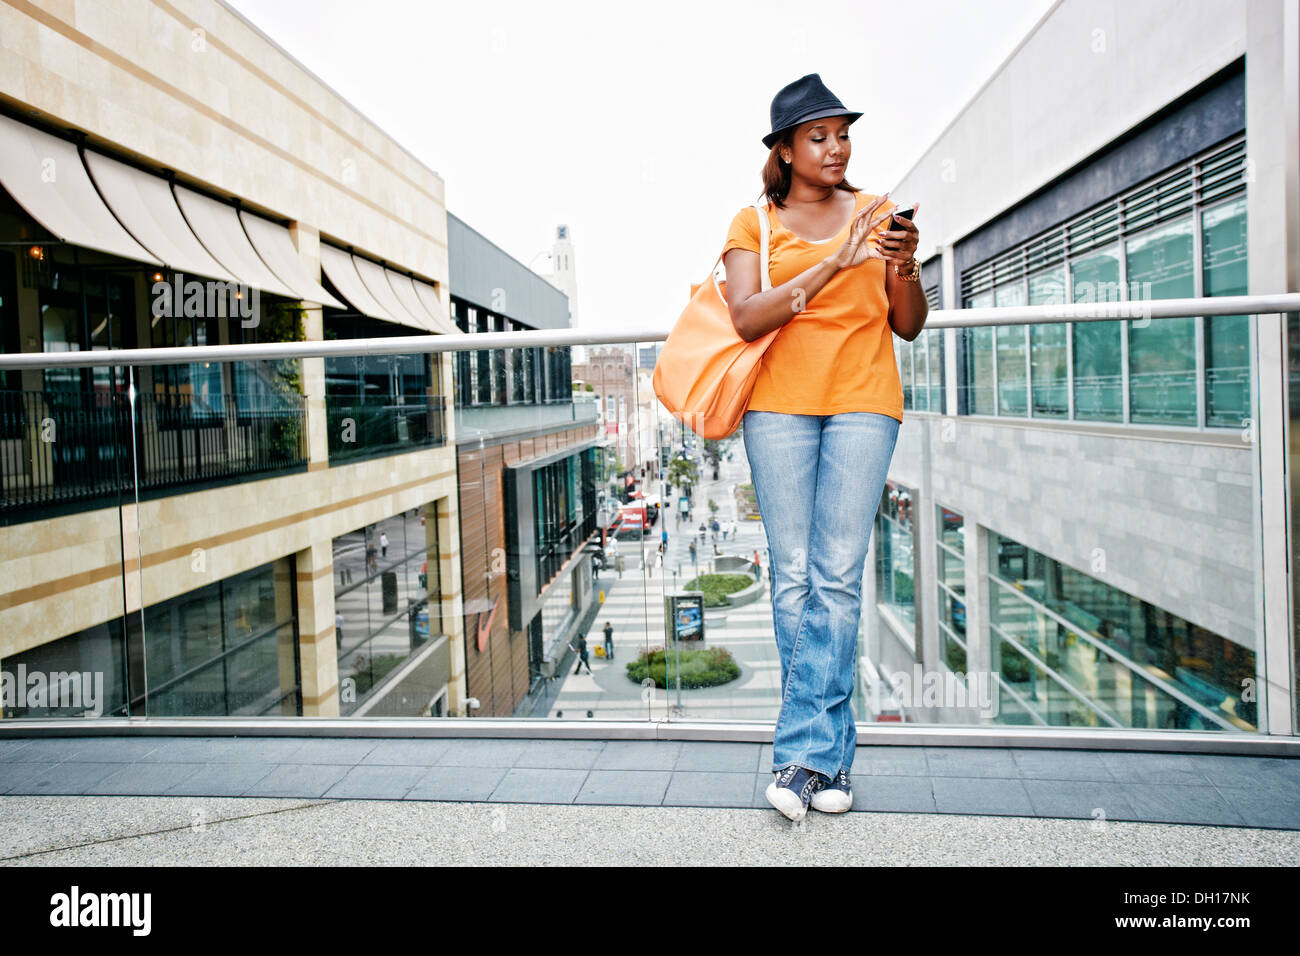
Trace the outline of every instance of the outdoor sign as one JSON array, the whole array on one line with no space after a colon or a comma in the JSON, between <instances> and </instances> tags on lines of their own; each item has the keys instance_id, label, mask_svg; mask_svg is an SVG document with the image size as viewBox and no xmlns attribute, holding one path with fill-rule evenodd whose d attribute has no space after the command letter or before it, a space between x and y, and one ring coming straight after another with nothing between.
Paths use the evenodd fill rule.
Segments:
<instances>
[{"instance_id":1,"label":"outdoor sign","mask_svg":"<svg viewBox=\"0 0 1300 956\"><path fill-rule=\"evenodd\" d=\"M704 639L704 597L702 592L690 591L665 595L665 609L666 635L668 643L680 640L700 641Z\"/></svg>"}]
</instances>

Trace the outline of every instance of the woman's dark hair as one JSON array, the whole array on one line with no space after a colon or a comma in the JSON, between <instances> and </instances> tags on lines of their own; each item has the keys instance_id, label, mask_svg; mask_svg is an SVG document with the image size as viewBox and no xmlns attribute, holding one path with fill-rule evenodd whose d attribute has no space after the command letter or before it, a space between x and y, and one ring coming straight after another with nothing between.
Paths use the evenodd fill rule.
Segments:
<instances>
[{"instance_id":1,"label":"woman's dark hair","mask_svg":"<svg viewBox=\"0 0 1300 956\"><path fill-rule=\"evenodd\" d=\"M793 139L796 126L784 131L781 138L772 148L761 173L764 190L759 199L766 197L776 208L784 208L784 202L790 191L792 179L792 165L781 161L780 150L784 146L793 148ZM851 191L857 190L844 178L835 188Z\"/></svg>"}]
</instances>

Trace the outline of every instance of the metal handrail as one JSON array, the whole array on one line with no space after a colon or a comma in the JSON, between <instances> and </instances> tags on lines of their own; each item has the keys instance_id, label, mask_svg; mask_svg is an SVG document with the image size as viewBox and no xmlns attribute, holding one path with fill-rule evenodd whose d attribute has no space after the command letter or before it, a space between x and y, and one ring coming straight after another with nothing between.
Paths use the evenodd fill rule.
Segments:
<instances>
[{"instance_id":1,"label":"metal handrail","mask_svg":"<svg viewBox=\"0 0 1300 956\"><path fill-rule=\"evenodd\" d=\"M0 370L41 369L59 367L136 366L294 358L427 353L550 346L597 345L664 341L671 328L644 328L619 331L547 330L419 335L364 339L105 350L52 353L0 353ZM930 329L1137 319L1156 319L1219 315L1254 315L1300 311L1300 292L1261 295L1225 296L1174 299L1104 301L1049 305L930 310L925 326Z\"/></svg>"}]
</instances>

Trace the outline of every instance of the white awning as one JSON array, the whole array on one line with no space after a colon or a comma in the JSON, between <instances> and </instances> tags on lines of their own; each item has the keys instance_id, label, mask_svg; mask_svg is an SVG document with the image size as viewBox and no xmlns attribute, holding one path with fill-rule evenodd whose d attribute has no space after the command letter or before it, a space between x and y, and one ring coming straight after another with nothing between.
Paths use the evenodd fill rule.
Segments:
<instances>
[{"instance_id":1,"label":"white awning","mask_svg":"<svg viewBox=\"0 0 1300 956\"><path fill-rule=\"evenodd\" d=\"M244 285L291 299L299 299L298 295L267 267L255 251L243 229L236 209L180 186L173 187L179 205L191 229L216 260L220 263Z\"/></svg>"},{"instance_id":2,"label":"white awning","mask_svg":"<svg viewBox=\"0 0 1300 956\"><path fill-rule=\"evenodd\" d=\"M386 311L399 323L425 331L429 331L426 319L410 314L398 299L385 274L387 270L371 261L353 255L353 260L360 276L367 289Z\"/></svg>"},{"instance_id":3,"label":"white awning","mask_svg":"<svg viewBox=\"0 0 1300 956\"><path fill-rule=\"evenodd\" d=\"M407 276L389 269L385 269L386 275L397 297L404 308L409 313L422 323L423 327L434 332L440 333L444 330L439 328L420 301L413 285L413 280Z\"/></svg>"},{"instance_id":4,"label":"white awning","mask_svg":"<svg viewBox=\"0 0 1300 956\"><path fill-rule=\"evenodd\" d=\"M352 255L335 247L322 243L320 249L322 270L343 297L359 314L391 322L398 322L397 318L382 307L367 290L358 273Z\"/></svg>"},{"instance_id":5,"label":"white awning","mask_svg":"<svg viewBox=\"0 0 1300 956\"><path fill-rule=\"evenodd\" d=\"M432 286L418 280L413 280L413 285L422 304L435 323L435 327L449 334L460 334L461 330L456 325L447 315L444 309L437 290Z\"/></svg>"},{"instance_id":6,"label":"white awning","mask_svg":"<svg viewBox=\"0 0 1300 956\"><path fill-rule=\"evenodd\" d=\"M193 234L181 213L167 181L92 151L86 151L85 159L95 184L115 214L137 240L173 271L187 275L202 276L221 281L237 283L237 279L215 260Z\"/></svg>"},{"instance_id":7,"label":"white awning","mask_svg":"<svg viewBox=\"0 0 1300 956\"><path fill-rule=\"evenodd\" d=\"M157 265L163 264L136 241L114 217L95 189L75 145L0 114L0 181L16 202L46 229L60 240L136 261Z\"/></svg>"},{"instance_id":8,"label":"white awning","mask_svg":"<svg viewBox=\"0 0 1300 956\"><path fill-rule=\"evenodd\" d=\"M342 309L345 305L329 294L311 274L300 258L288 229L280 225L240 210L240 217L248 236L256 250L276 274L297 293L297 297L303 300Z\"/></svg>"}]
</instances>

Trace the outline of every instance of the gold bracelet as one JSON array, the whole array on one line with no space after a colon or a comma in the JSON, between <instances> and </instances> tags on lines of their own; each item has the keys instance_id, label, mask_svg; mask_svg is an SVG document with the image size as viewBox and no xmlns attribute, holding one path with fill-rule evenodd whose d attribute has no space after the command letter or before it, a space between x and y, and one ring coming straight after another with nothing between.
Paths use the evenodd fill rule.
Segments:
<instances>
[{"instance_id":1,"label":"gold bracelet","mask_svg":"<svg viewBox=\"0 0 1300 956\"><path fill-rule=\"evenodd\" d=\"M899 265L895 262L894 267L895 275L904 281L918 281L920 274L920 264L914 255L909 261L911 267L907 275L905 275L899 271Z\"/></svg>"}]
</instances>

